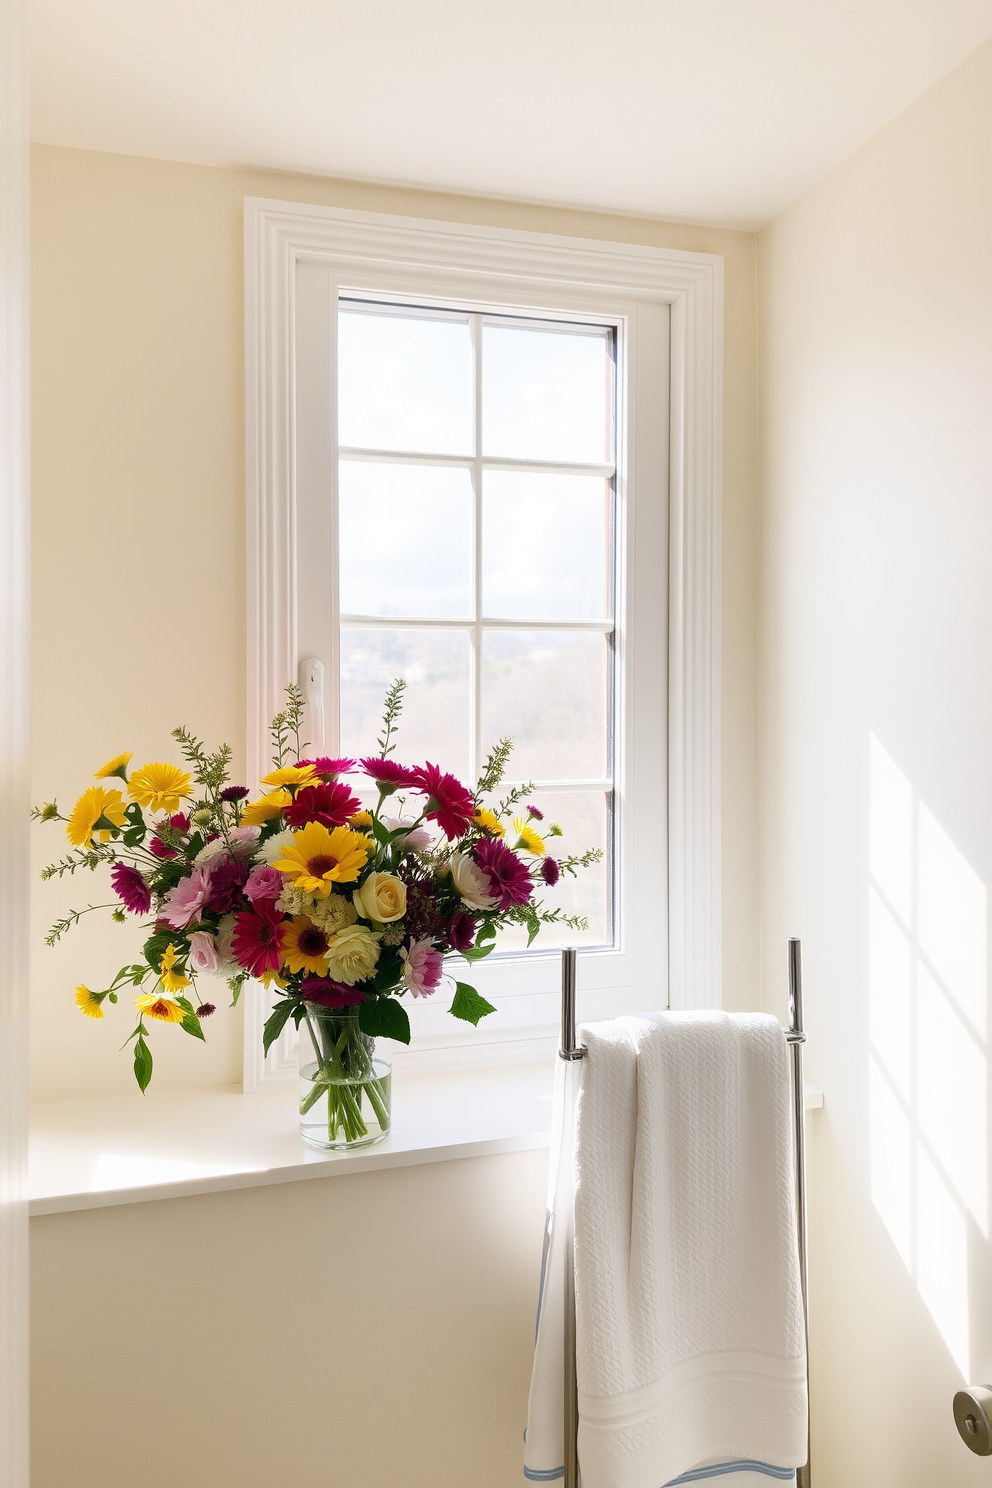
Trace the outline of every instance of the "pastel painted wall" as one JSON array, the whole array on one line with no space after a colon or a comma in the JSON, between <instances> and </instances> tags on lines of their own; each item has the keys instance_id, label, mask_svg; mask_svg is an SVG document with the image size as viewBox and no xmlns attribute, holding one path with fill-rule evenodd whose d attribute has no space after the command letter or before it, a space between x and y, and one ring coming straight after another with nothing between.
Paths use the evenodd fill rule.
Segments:
<instances>
[{"instance_id":1,"label":"pastel painted wall","mask_svg":"<svg viewBox=\"0 0 992 1488\"><path fill-rule=\"evenodd\" d=\"M181 721L210 741L229 740L243 761L244 717L243 197L254 195L722 253L726 263L723 762L725 971L729 1006L754 1006L757 996L756 742L754 543L754 240L751 234L294 176L211 168L39 146L33 151L34 617L34 797L70 806L97 766L125 747L140 760L164 757L172 725ZM118 964L137 952L139 935L94 915L50 951L42 944L46 927L66 911L107 898L103 876L37 885L33 900L33 1091L38 1100L129 1090L133 1076L109 1029L81 1018L71 996L77 982L104 987ZM207 1049L164 1029L156 1041L158 1088L237 1083L241 1070L241 1019L224 1011L211 1021ZM36 867L63 853L61 828L37 826L33 836Z\"/></svg>"},{"instance_id":2,"label":"pastel painted wall","mask_svg":"<svg viewBox=\"0 0 992 1488\"><path fill-rule=\"evenodd\" d=\"M988 897L992 879L992 126L992 45L986 45L778 218L759 238L761 827L762 965L766 1004L782 1013L783 942L789 933L804 937L811 1076L825 1089L826 1106L813 1122L812 1335L815 1482L818 1488L957 1488L988 1479L988 1464L966 1452L951 1423L951 1398L962 1381L992 1379L992 1253L989 1242Z\"/></svg>"},{"instance_id":3,"label":"pastel painted wall","mask_svg":"<svg viewBox=\"0 0 992 1488\"><path fill-rule=\"evenodd\" d=\"M543 1230L547 1153L527 1152L52 1216L32 1221L32 1488L372 1488L515 1488L522 1480L522 1454Z\"/></svg>"}]
</instances>

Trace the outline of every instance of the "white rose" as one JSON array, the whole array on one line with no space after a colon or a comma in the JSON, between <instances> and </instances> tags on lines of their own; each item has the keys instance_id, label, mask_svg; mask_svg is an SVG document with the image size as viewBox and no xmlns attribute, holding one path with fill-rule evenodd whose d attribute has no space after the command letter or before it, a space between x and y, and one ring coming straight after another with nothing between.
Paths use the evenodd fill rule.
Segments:
<instances>
[{"instance_id":1,"label":"white rose","mask_svg":"<svg viewBox=\"0 0 992 1488\"><path fill-rule=\"evenodd\" d=\"M358 913L368 920L385 924L400 920L406 911L407 895L405 884L395 875L383 872L372 872L362 886L353 892L353 903Z\"/></svg>"},{"instance_id":2,"label":"white rose","mask_svg":"<svg viewBox=\"0 0 992 1488\"><path fill-rule=\"evenodd\" d=\"M487 910L496 907L497 901L489 892L490 885L488 877L468 854L456 851L449 857L449 866L456 889L467 907L477 910Z\"/></svg>"}]
</instances>

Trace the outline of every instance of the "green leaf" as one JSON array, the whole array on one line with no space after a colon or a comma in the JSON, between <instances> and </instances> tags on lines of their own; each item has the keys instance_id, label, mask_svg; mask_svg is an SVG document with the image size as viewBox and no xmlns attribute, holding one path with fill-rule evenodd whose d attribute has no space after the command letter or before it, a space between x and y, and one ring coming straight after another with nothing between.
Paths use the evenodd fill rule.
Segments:
<instances>
[{"instance_id":1,"label":"green leaf","mask_svg":"<svg viewBox=\"0 0 992 1488\"><path fill-rule=\"evenodd\" d=\"M371 1037L387 1037L405 1044L410 1044L411 1034L409 1018L405 1009L395 998L385 996L368 999L359 1006L359 1025L362 1031Z\"/></svg>"},{"instance_id":2,"label":"green leaf","mask_svg":"<svg viewBox=\"0 0 992 1488\"><path fill-rule=\"evenodd\" d=\"M376 993L381 994L385 993L395 986L401 979L402 967L402 961L397 949L391 947L382 951L377 966L373 985Z\"/></svg>"},{"instance_id":3,"label":"green leaf","mask_svg":"<svg viewBox=\"0 0 992 1488\"><path fill-rule=\"evenodd\" d=\"M205 1037L199 1020L191 1002L186 997L179 995L176 1000L184 1010L186 1015L182 1020L181 1025L187 1033L204 1041Z\"/></svg>"},{"instance_id":4,"label":"green leaf","mask_svg":"<svg viewBox=\"0 0 992 1488\"><path fill-rule=\"evenodd\" d=\"M528 938L527 945L530 946L540 931L541 927L541 920L539 915L532 907L528 905L525 911L526 921L528 928Z\"/></svg>"},{"instance_id":5,"label":"green leaf","mask_svg":"<svg viewBox=\"0 0 992 1488\"><path fill-rule=\"evenodd\" d=\"M263 1033L263 1050L266 1055L271 1045L280 1035L294 1007L293 1000L284 1000L276 1005L264 1026Z\"/></svg>"},{"instance_id":6,"label":"green leaf","mask_svg":"<svg viewBox=\"0 0 992 1488\"><path fill-rule=\"evenodd\" d=\"M372 831L377 841L384 846L388 846L391 841L391 833L377 818L373 816L372 821Z\"/></svg>"},{"instance_id":7,"label":"green leaf","mask_svg":"<svg viewBox=\"0 0 992 1488\"><path fill-rule=\"evenodd\" d=\"M141 805L137 802L133 800L126 808L124 813L126 820L130 822L132 826L144 826L144 820Z\"/></svg>"},{"instance_id":8,"label":"green leaf","mask_svg":"<svg viewBox=\"0 0 992 1488\"><path fill-rule=\"evenodd\" d=\"M495 940L497 932L497 925L491 921L486 921L479 931L476 937L476 947L489 940Z\"/></svg>"},{"instance_id":9,"label":"green leaf","mask_svg":"<svg viewBox=\"0 0 992 1488\"><path fill-rule=\"evenodd\" d=\"M152 1055L142 1035L139 1033L135 1044L134 1055L134 1072L136 1080L143 1094L146 1090L151 1080L153 1069L153 1062Z\"/></svg>"},{"instance_id":10,"label":"green leaf","mask_svg":"<svg viewBox=\"0 0 992 1488\"><path fill-rule=\"evenodd\" d=\"M456 993L449 1012L454 1016L477 1026L481 1018L496 1011L495 1007L487 1001L470 985L456 981Z\"/></svg>"},{"instance_id":11,"label":"green leaf","mask_svg":"<svg viewBox=\"0 0 992 1488\"><path fill-rule=\"evenodd\" d=\"M161 969L161 959L166 949L169 944L179 944L182 939L181 934L167 931L160 931L148 939L143 946L143 950L146 960L153 970L159 973Z\"/></svg>"},{"instance_id":12,"label":"green leaf","mask_svg":"<svg viewBox=\"0 0 992 1488\"><path fill-rule=\"evenodd\" d=\"M126 846L131 847L137 846L141 844L146 834L144 825L126 830L123 835L123 841Z\"/></svg>"}]
</instances>

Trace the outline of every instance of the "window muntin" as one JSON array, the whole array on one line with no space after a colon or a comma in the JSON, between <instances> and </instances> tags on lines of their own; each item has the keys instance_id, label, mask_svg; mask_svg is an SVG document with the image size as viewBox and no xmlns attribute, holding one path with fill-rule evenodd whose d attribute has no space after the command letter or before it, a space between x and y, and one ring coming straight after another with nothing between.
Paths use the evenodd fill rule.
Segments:
<instances>
[{"instance_id":1,"label":"window muntin","mask_svg":"<svg viewBox=\"0 0 992 1488\"><path fill-rule=\"evenodd\" d=\"M535 781L534 802L567 831L554 845L563 852L602 847L604 862L545 896L591 921L586 934L548 926L534 951L574 941L597 947L615 944L615 747L618 688L615 639L616 499L616 359L614 326L380 303L348 296L338 302L338 364L340 748L352 756L373 752L383 690L399 674L410 682L400 743L403 758L427 758L473 781L490 746L505 732L515 739L511 778ZM522 949L524 937L505 935L500 950Z\"/></svg>"}]
</instances>

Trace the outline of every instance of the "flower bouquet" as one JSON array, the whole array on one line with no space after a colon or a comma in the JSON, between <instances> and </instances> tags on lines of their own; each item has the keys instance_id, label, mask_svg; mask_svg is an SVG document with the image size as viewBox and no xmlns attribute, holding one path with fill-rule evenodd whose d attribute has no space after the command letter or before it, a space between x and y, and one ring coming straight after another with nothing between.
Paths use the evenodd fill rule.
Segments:
<instances>
[{"instance_id":1,"label":"flower bouquet","mask_svg":"<svg viewBox=\"0 0 992 1488\"><path fill-rule=\"evenodd\" d=\"M408 1044L411 1026L402 998L432 996L442 983L446 955L457 954L468 966L492 953L500 926L525 925L530 945L544 923L557 922L582 930L587 922L535 899L535 890L596 861L600 852L552 857L546 841L562 834L534 805L520 806L533 787L518 785L494 802L512 747L505 738L492 749L474 792L432 763L410 768L392 758L405 683L397 681L387 695L378 755L363 759L305 758L300 736L304 704L298 687L287 687L287 705L272 722L273 767L255 801L245 786L229 784L230 746L210 753L182 727L174 730L186 768L158 762L130 772L127 752L107 762L65 820L52 802L32 812L33 819L65 821L73 853L42 871L43 879L107 865L117 903L73 910L53 926L46 940L50 946L87 912L109 908L115 920L149 916L141 961L122 967L105 990L78 986L75 1000L84 1014L98 1020L127 988L134 991L138 1019L124 1046L133 1045L134 1075L142 1092L152 1079L151 1025L169 1023L198 1040L215 1004L198 988L201 975L225 978L235 1005L249 977L278 991L263 1033L266 1052L291 1017L309 1036L313 1060L301 1063L301 1128L305 1139L322 1146L348 1146L381 1138L389 1127L389 1067L375 1057L374 1040L381 1035ZM455 979L450 1014L475 1025L494 1008L469 983ZM376 799L367 808L345 778L361 768Z\"/></svg>"}]
</instances>

